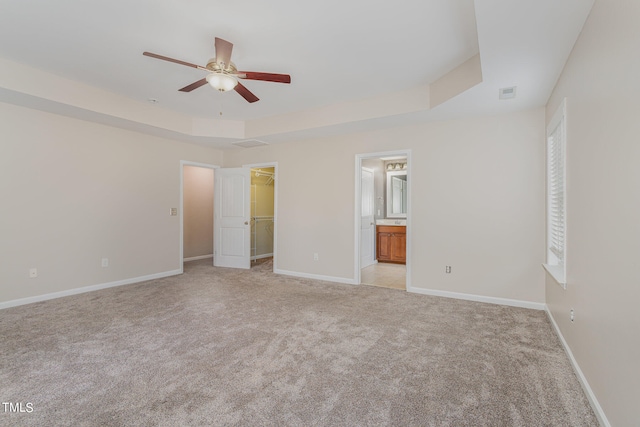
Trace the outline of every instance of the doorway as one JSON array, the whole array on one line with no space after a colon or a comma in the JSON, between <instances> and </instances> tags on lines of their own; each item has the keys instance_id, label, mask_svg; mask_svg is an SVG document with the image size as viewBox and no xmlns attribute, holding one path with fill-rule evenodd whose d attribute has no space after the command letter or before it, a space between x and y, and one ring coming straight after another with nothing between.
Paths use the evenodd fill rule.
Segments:
<instances>
[{"instance_id":1,"label":"doorway","mask_svg":"<svg viewBox=\"0 0 640 427\"><path fill-rule=\"evenodd\" d=\"M273 270L275 211L275 167L251 168L251 267Z\"/></svg>"},{"instance_id":2,"label":"doorway","mask_svg":"<svg viewBox=\"0 0 640 427\"><path fill-rule=\"evenodd\" d=\"M222 168L218 166L187 161L180 161L180 238L179 257L181 272L184 271L184 262L198 259L213 258L213 266L250 269L252 264L261 264L263 269L275 270L277 266L277 163L246 165L239 168ZM185 169L189 170L190 166L197 170L208 169L213 183L207 194L203 194L202 200L212 198L212 203L199 201L209 206L214 214L207 214L213 232L201 229L197 233L212 239L212 245L206 244L209 253L191 256L189 250L185 251L185 229L189 232L190 225L185 224L185 206L190 203L185 196L190 190L185 188ZM270 191L267 196L260 196L260 192L252 194L251 175L261 180ZM255 230L256 240L251 241L253 223L256 224ZM264 231L268 237L260 237ZM260 185L256 182L256 189Z\"/></svg>"},{"instance_id":3,"label":"doorway","mask_svg":"<svg viewBox=\"0 0 640 427\"><path fill-rule=\"evenodd\" d=\"M356 155L356 266L355 273L356 283L405 290L410 288L410 150L403 151L365 154Z\"/></svg>"},{"instance_id":4,"label":"doorway","mask_svg":"<svg viewBox=\"0 0 640 427\"><path fill-rule=\"evenodd\" d=\"M213 233L214 185L214 171L218 166L193 162L181 161L180 166L180 233L180 265L182 270L185 262L195 261L205 259L212 259L214 255Z\"/></svg>"},{"instance_id":5,"label":"doorway","mask_svg":"<svg viewBox=\"0 0 640 427\"><path fill-rule=\"evenodd\" d=\"M252 240L250 246L250 268L268 271L273 271L277 270L278 250L277 238L278 232L278 162L268 162L266 163L246 164L242 167L250 169L251 199L250 219Z\"/></svg>"}]
</instances>

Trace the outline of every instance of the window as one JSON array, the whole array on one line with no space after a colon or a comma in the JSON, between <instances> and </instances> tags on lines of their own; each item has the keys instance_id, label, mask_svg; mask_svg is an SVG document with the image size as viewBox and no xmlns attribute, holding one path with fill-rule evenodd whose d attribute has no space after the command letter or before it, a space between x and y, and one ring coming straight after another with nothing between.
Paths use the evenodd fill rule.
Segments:
<instances>
[{"instance_id":1,"label":"window","mask_svg":"<svg viewBox=\"0 0 640 427\"><path fill-rule=\"evenodd\" d=\"M566 160L565 156L566 150L566 98L551 120L547 129L547 156L546 160L547 178L547 255L545 267L552 276L566 290L566 272L565 268L566 252L566 186L565 171Z\"/></svg>"}]
</instances>

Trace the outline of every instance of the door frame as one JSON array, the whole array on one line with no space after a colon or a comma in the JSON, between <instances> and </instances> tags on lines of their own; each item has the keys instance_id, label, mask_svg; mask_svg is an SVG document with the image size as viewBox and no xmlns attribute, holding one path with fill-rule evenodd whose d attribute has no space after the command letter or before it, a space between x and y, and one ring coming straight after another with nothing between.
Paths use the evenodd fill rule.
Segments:
<instances>
[{"instance_id":1,"label":"door frame","mask_svg":"<svg viewBox=\"0 0 640 427\"><path fill-rule=\"evenodd\" d=\"M278 229L278 187L279 183L278 168L278 162L263 162L265 163L244 164L241 166L250 169L272 167L274 168L274 217L273 222L274 226L273 231L273 272L277 271L277 267L278 247L277 243Z\"/></svg>"},{"instance_id":2,"label":"door frame","mask_svg":"<svg viewBox=\"0 0 640 427\"><path fill-rule=\"evenodd\" d=\"M361 183L362 185L362 180L363 172L366 171L371 173L373 182L373 191L371 195L372 201L372 216L374 220L373 225L373 235L371 243L371 248L373 251L373 255L372 253L373 260L370 265L377 263L376 256L376 244L377 246L375 231L375 170L362 166L360 170ZM362 252L360 253L361 257L360 260L361 268L362 270ZM360 235L361 242L360 243L362 250L362 231ZM360 224L362 230L362 218ZM362 192L362 186L361 188L361 194ZM362 210L362 206L359 208ZM361 219L362 217L362 212L361 213Z\"/></svg>"},{"instance_id":3,"label":"door frame","mask_svg":"<svg viewBox=\"0 0 640 427\"><path fill-rule=\"evenodd\" d=\"M354 222L355 226L354 247L354 276L356 284L361 284L361 263L360 254L362 195L361 182L361 175L362 161L365 159L375 159L383 157L400 156L406 156L407 160L407 191L408 195L407 206L406 229L406 277L405 288L408 292L411 288L411 268L412 228L411 224L412 180L411 178L412 170L411 149L403 149L390 151L358 154L355 157L355 197Z\"/></svg>"},{"instance_id":4,"label":"door frame","mask_svg":"<svg viewBox=\"0 0 640 427\"><path fill-rule=\"evenodd\" d=\"M184 166L194 166L214 170L214 183L215 181L215 170L221 167L218 165L196 162L183 160L180 160L180 176L179 199L179 209L178 213L180 226L179 235L179 266L180 274L184 273L184 217L183 213L184 207ZM212 246L212 254L214 249Z\"/></svg>"}]
</instances>

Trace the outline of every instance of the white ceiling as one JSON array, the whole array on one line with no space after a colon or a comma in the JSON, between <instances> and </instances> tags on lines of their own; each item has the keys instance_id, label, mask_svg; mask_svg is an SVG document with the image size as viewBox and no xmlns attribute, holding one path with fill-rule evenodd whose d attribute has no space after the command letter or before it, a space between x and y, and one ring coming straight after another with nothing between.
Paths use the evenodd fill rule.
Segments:
<instances>
[{"instance_id":1,"label":"white ceiling","mask_svg":"<svg viewBox=\"0 0 640 427\"><path fill-rule=\"evenodd\" d=\"M307 111L311 114L321 108L403 92L429 85L479 52L483 82L435 108L362 120L348 120L332 126L312 126L292 132L275 132L262 138L270 142L465 116L500 113L545 105L594 0L398 0L325 0L321 2L246 0L242 2L157 0L0 0L0 58L148 104L148 97L160 101L153 108L194 118L226 120L240 123ZM143 56L143 50L202 65L214 54L213 39L218 36L234 43L232 59L241 70L287 73L293 77L291 85L247 80L242 82L261 99L251 105L236 93L219 93L207 85L188 94L177 90L205 76L202 71ZM63 95L49 97L45 106L36 95L17 85L7 66L0 74L0 101L11 102L125 127L136 128L136 119L112 118L69 106ZM228 137L199 138L186 132L183 138L223 148L243 132ZM498 88L516 85L516 100L498 101ZM139 130L162 134L163 130L141 126Z\"/></svg>"}]
</instances>

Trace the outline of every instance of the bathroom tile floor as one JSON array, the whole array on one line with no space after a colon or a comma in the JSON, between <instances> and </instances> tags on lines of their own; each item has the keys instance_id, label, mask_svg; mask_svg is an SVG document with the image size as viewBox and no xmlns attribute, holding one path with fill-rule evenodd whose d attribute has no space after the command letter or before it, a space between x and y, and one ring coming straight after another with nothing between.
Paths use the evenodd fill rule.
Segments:
<instances>
[{"instance_id":1,"label":"bathroom tile floor","mask_svg":"<svg viewBox=\"0 0 640 427\"><path fill-rule=\"evenodd\" d=\"M401 264L383 263L376 263L362 269L361 274L361 283L374 286L406 290L406 266Z\"/></svg>"}]
</instances>

